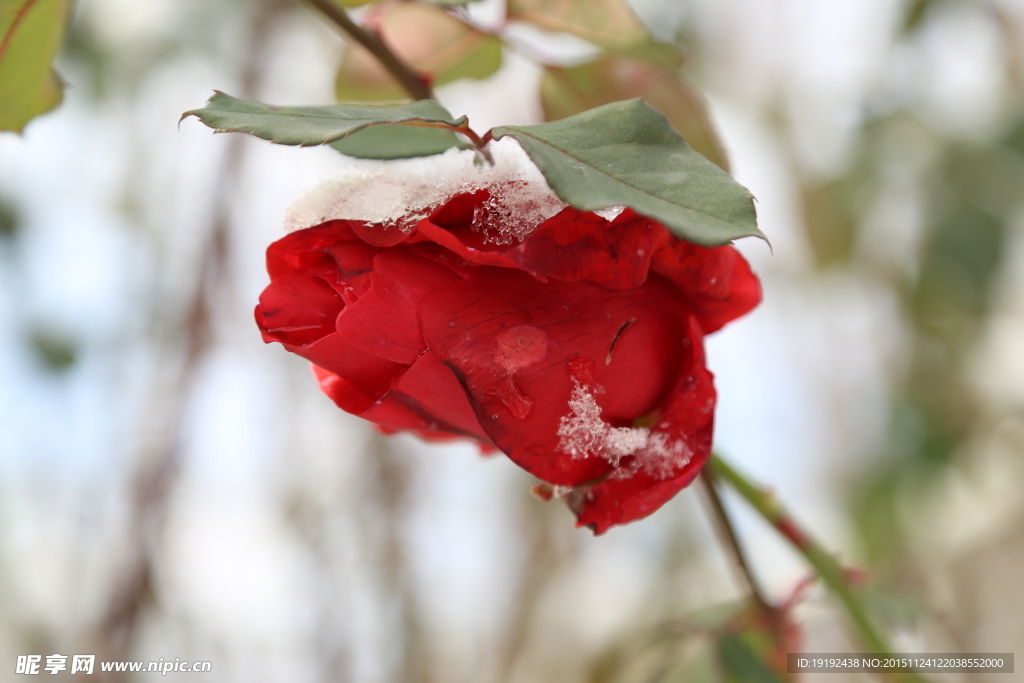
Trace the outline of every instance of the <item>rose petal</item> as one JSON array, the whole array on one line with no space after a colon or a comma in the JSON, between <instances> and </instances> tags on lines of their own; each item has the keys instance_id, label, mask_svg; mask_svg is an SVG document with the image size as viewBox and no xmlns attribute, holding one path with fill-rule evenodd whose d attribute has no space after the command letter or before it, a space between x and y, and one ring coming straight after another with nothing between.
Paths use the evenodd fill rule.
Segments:
<instances>
[{"instance_id":1,"label":"rose petal","mask_svg":"<svg viewBox=\"0 0 1024 683\"><path fill-rule=\"evenodd\" d=\"M467 398L465 390L450 369L433 354L428 352L419 358L395 383L392 389L379 401L361 416L387 428L420 430L441 435L465 436L477 439L484 444L492 444L479 423Z\"/></svg>"},{"instance_id":2,"label":"rose petal","mask_svg":"<svg viewBox=\"0 0 1024 683\"><path fill-rule=\"evenodd\" d=\"M260 302L255 311L256 320L263 334L264 341L268 343L276 341L295 347L307 346L334 332L336 318L344 306L343 300L324 278L300 274L288 274L273 280L260 296Z\"/></svg>"},{"instance_id":3,"label":"rose petal","mask_svg":"<svg viewBox=\"0 0 1024 683\"><path fill-rule=\"evenodd\" d=\"M684 293L701 323L704 333L714 332L729 322L747 313L761 301L760 283L747 262L735 248L727 246L709 248L683 241L677 241L657 251L651 266L652 270L668 278L677 284Z\"/></svg>"},{"instance_id":4,"label":"rose petal","mask_svg":"<svg viewBox=\"0 0 1024 683\"><path fill-rule=\"evenodd\" d=\"M358 415L371 406L378 399L371 394L338 375L316 365L312 363L311 367L322 392L332 399L338 407L347 412Z\"/></svg>"},{"instance_id":5,"label":"rose petal","mask_svg":"<svg viewBox=\"0 0 1024 683\"><path fill-rule=\"evenodd\" d=\"M340 244L357 239L350 226L348 221L332 221L315 227L290 233L268 247L266 259L267 270L272 280L289 273L307 271L310 267L334 265L330 255L323 253L325 249L335 248Z\"/></svg>"},{"instance_id":6,"label":"rose petal","mask_svg":"<svg viewBox=\"0 0 1024 683\"><path fill-rule=\"evenodd\" d=\"M297 354L326 370L341 377L359 390L360 401L369 400L364 406L356 408L345 408L350 412L361 413L389 390L395 378L407 369L408 365L393 362L365 352L344 342L339 334L330 334L309 347L301 348L286 346L287 350Z\"/></svg>"},{"instance_id":7,"label":"rose petal","mask_svg":"<svg viewBox=\"0 0 1024 683\"><path fill-rule=\"evenodd\" d=\"M715 395L711 374L701 367L678 393L660 418L659 427L652 430L652 438L664 452L645 453L640 459L648 462L634 462L635 472L628 477L618 478L613 477L594 485L581 487L570 500L578 525L590 527L596 534L604 533L610 526L627 523L648 516L692 482L710 455L713 426L713 410ZM671 467L672 473L668 478L659 470L661 466ZM686 465L678 466L683 459Z\"/></svg>"},{"instance_id":8,"label":"rose petal","mask_svg":"<svg viewBox=\"0 0 1024 683\"><path fill-rule=\"evenodd\" d=\"M352 221L352 229L356 235L367 243L377 247L391 247L401 243L409 237L410 231L398 225L386 225L371 223L356 222Z\"/></svg>"},{"instance_id":9,"label":"rose petal","mask_svg":"<svg viewBox=\"0 0 1024 683\"><path fill-rule=\"evenodd\" d=\"M403 247L394 247L377 255L374 259L370 287L360 299L346 308L337 320L337 330L343 341L370 354L398 363L411 364L427 349L420 328L418 310L421 303L427 296L456 282L461 279L450 270L418 256Z\"/></svg>"},{"instance_id":10,"label":"rose petal","mask_svg":"<svg viewBox=\"0 0 1024 683\"><path fill-rule=\"evenodd\" d=\"M657 407L681 370L685 322L690 316L667 283L653 280L630 292L619 293L588 283L541 282L514 270L480 268L462 282L429 296L421 307L422 325L429 349L453 369L466 388L483 429L506 454L525 469L554 484L573 485L605 475L612 468L605 459L590 456L574 458L560 451L558 430L562 418L568 414L573 383L568 361L580 357L592 359L596 367L595 378L605 391L598 399L604 420L621 427Z\"/></svg>"},{"instance_id":11,"label":"rose petal","mask_svg":"<svg viewBox=\"0 0 1024 683\"><path fill-rule=\"evenodd\" d=\"M550 278L571 281L587 281L617 290L625 290L640 286L647 278L651 259L655 249L667 240L667 231L663 226L628 209L624 211L611 222L595 214L567 208L543 224L525 241L507 253L516 263L543 282Z\"/></svg>"}]
</instances>

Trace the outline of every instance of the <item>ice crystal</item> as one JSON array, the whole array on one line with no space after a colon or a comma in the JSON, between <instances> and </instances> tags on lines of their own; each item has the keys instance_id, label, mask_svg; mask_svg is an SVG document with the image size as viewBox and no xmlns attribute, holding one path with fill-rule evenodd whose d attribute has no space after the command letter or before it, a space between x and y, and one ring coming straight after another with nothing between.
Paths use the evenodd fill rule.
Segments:
<instances>
[{"instance_id":1,"label":"ice crystal","mask_svg":"<svg viewBox=\"0 0 1024 683\"><path fill-rule=\"evenodd\" d=\"M594 211L594 213L609 221L612 221L620 215L627 207L623 205L617 205Z\"/></svg>"},{"instance_id":2,"label":"ice crystal","mask_svg":"<svg viewBox=\"0 0 1024 683\"><path fill-rule=\"evenodd\" d=\"M641 469L649 475L659 479L670 478L689 462L692 456L692 449L682 440L673 440L668 433L654 432L646 428L613 427L601 418L602 411L596 399L594 390L574 377L574 387L569 399L569 413L561 418L557 433L560 438L559 449L574 458L593 456L601 457L618 469L613 476L617 478L628 478ZM620 467L621 461L628 456L635 456L631 462Z\"/></svg>"},{"instance_id":3,"label":"ice crystal","mask_svg":"<svg viewBox=\"0 0 1024 683\"><path fill-rule=\"evenodd\" d=\"M508 181L490 186L488 199L475 209L473 219L472 228L484 235L484 242L502 245L521 242L540 224L563 209L566 205L552 193L534 192L527 181Z\"/></svg>"},{"instance_id":4,"label":"ice crystal","mask_svg":"<svg viewBox=\"0 0 1024 683\"><path fill-rule=\"evenodd\" d=\"M601 418L602 411L591 389L577 379L573 378L574 386L569 402L570 413L561 418L557 433L560 438L559 449L575 458L582 458L591 455L602 457L615 467L623 456L632 455L647 445L650 438L650 431L645 428L613 427Z\"/></svg>"}]
</instances>

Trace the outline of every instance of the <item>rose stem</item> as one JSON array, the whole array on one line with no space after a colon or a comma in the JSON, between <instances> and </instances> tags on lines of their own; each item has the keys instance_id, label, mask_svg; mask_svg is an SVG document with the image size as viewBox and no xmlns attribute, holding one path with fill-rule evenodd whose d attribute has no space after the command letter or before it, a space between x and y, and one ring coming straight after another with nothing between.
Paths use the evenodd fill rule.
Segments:
<instances>
[{"instance_id":1,"label":"rose stem","mask_svg":"<svg viewBox=\"0 0 1024 683\"><path fill-rule=\"evenodd\" d=\"M717 479L715 471L711 468L706 467L699 477L708 496L712 513L715 518L720 535L724 537L730 547L735 562L751 590L751 596L760 611L769 616L773 616L775 611L761 591L740 544L734 527L715 486Z\"/></svg>"},{"instance_id":2,"label":"rose stem","mask_svg":"<svg viewBox=\"0 0 1024 683\"><path fill-rule=\"evenodd\" d=\"M334 22L348 36L363 46L386 68L413 100L437 99L429 83L391 51L378 33L364 29L349 17L346 11L331 0L306 0ZM481 138L467 125L460 127L445 125L432 127L447 128L468 137L475 148L489 164L493 164L493 159L486 147L489 137Z\"/></svg>"},{"instance_id":3,"label":"rose stem","mask_svg":"<svg viewBox=\"0 0 1024 683\"><path fill-rule=\"evenodd\" d=\"M376 32L366 30L350 18L346 11L331 0L305 0L318 9L347 35L368 50L386 68L413 100L436 99L430 84L414 71L397 56L390 49Z\"/></svg>"},{"instance_id":4,"label":"rose stem","mask_svg":"<svg viewBox=\"0 0 1024 683\"><path fill-rule=\"evenodd\" d=\"M797 526L788 513L770 492L757 487L716 454L712 453L711 457L705 468L723 479L753 507L757 512L786 538L817 572L824 582L839 598L855 626L864 644L875 654L890 654L891 649L869 618L864 607L852 591L843 568L829 552L815 540ZM921 677L914 674L892 676L895 680L922 681Z\"/></svg>"}]
</instances>

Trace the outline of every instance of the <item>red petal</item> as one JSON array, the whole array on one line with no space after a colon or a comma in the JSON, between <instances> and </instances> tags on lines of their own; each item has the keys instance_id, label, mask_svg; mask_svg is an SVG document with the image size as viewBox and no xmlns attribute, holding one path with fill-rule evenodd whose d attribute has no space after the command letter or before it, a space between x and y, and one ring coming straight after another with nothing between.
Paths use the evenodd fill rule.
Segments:
<instances>
[{"instance_id":1,"label":"red petal","mask_svg":"<svg viewBox=\"0 0 1024 683\"><path fill-rule=\"evenodd\" d=\"M611 222L593 213L566 208L543 223L523 242L506 245L488 244L481 233L472 230L462 219L471 220L472 214L465 216L480 193L472 195L461 195L450 205L430 219L419 223L416 234L409 242L431 241L453 252L470 264L511 268L527 272L543 283L551 279L571 281L587 281L617 290L625 290L638 286L646 280L652 256L661 244L669 239L667 230L663 226L628 209Z\"/></svg>"},{"instance_id":2,"label":"red petal","mask_svg":"<svg viewBox=\"0 0 1024 683\"><path fill-rule=\"evenodd\" d=\"M298 347L307 346L334 332L336 318L344 306L343 300L323 278L301 274L288 274L276 278L263 292L255 312L257 323L263 333L264 341L268 343L275 341Z\"/></svg>"},{"instance_id":3,"label":"red petal","mask_svg":"<svg viewBox=\"0 0 1024 683\"><path fill-rule=\"evenodd\" d=\"M358 390L358 400L349 401L345 410L357 414L361 413L389 390L394 379L402 373L408 366L383 359L346 344L338 334L332 334L305 348L286 346L287 350L297 354L326 370L339 376Z\"/></svg>"},{"instance_id":4,"label":"red petal","mask_svg":"<svg viewBox=\"0 0 1024 683\"><path fill-rule=\"evenodd\" d=\"M674 466L670 479L658 475L656 462L654 469L635 462L637 469L631 476L623 478L610 478L598 484L581 487L570 495L570 503L577 516L577 525L590 527L597 534L604 533L610 526L630 522L650 515L692 482L710 455L712 439L715 392L711 373L699 366L678 388L651 434L653 439L661 435L664 444L680 444L689 459L683 467Z\"/></svg>"},{"instance_id":5,"label":"red petal","mask_svg":"<svg viewBox=\"0 0 1024 683\"><path fill-rule=\"evenodd\" d=\"M352 305L347 307L337 320L338 333L345 342L370 354L398 363L411 364L427 349L420 328L418 310L421 302L429 295L458 281L459 277L450 270L418 256L403 247L395 247L378 254L374 259L370 287L362 297Z\"/></svg>"},{"instance_id":6,"label":"red petal","mask_svg":"<svg viewBox=\"0 0 1024 683\"><path fill-rule=\"evenodd\" d=\"M411 225L404 230L398 224L386 225L351 221L351 226L356 235L367 243L377 247L392 247L406 240L411 233Z\"/></svg>"},{"instance_id":7,"label":"red petal","mask_svg":"<svg viewBox=\"0 0 1024 683\"><path fill-rule=\"evenodd\" d=\"M339 408L353 414L360 414L375 402L376 397L338 375L313 364L311 368L319 383L322 392L332 399Z\"/></svg>"},{"instance_id":8,"label":"red petal","mask_svg":"<svg viewBox=\"0 0 1024 683\"><path fill-rule=\"evenodd\" d=\"M541 281L551 278L570 281L587 281L617 290L626 290L639 286L647 279L650 262L656 248L667 240L667 231L663 226L628 209L611 222L595 214L567 208L545 222L522 243L508 252L508 256Z\"/></svg>"},{"instance_id":9,"label":"red petal","mask_svg":"<svg viewBox=\"0 0 1024 683\"><path fill-rule=\"evenodd\" d=\"M426 353L394 382L394 386L383 396L372 397L343 377L316 365L312 366L322 390L343 409L371 421L387 432L410 430L434 440L461 437L474 438L486 449L493 445L480 426L468 401L464 390L450 369L430 353Z\"/></svg>"},{"instance_id":10,"label":"red petal","mask_svg":"<svg viewBox=\"0 0 1024 683\"><path fill-rule=\"evenodd\" d=\"M292 232L269 246L267 252L267 270L272 280L284 274L306 270L310 267L326 264L333 265L329 255L324 255L323 250L356 238L347 221L333 221L311 228Z\"/></svg>"},{"instance_id":11,"label":"red petal","mask_svg":"<svg viewBox=\"0 0 1024 683\"><path fill-rule=\"evenodd\" d=\"M709 248L682 241L677 241L657 251L652 264L652 270L670 279L680 287L701 323L704 333L711 333L754 308L761 300L760 283L741 254L732 246L724 246Z\"/></svg>"},{"instance_id":12,"label":"red petal","mask_svg":"<svg viewBox=\"0 0 1024 683\"><path fill-rule=\"evenodd\" d=\"M492 443L481 427L470 405L464 389L450 369L433 354L428 352L422 356L405 372L384 397L361 416L382 426L393 429L420 430L438 435L463 436L474 438L484 444Z\"/></svg>"},{"instance_id":13,"label":"red petal","mask_svg":"<svg viewBox=\"0 0 1024 683\"><path fill-rule=\"evenodd\" d=\"M615 292L587 283L541 283L523 272L482 267L466 280L428 297L421 307L422 325L429 348L455 371L465 387L485 433L519 465L553 484L574 485L605 475L612 467L601 457L573 457L559 450L559 424L570 413L569 402L574 387L568 362L576 357L589 358L596 364L595 379L606 391L598 398L604 420L621 427L659 406L681 370L682 345L689 315L668 283L658 279L628 292Z\"/></svg>"}]
</instances>

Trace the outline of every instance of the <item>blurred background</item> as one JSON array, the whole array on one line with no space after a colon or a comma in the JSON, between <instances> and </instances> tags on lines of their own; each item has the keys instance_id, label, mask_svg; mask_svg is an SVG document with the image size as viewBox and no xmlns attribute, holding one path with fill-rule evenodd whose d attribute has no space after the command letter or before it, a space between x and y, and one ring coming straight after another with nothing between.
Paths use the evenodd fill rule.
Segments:
<instances>
[{"instance_id":1,"label":"blurred background","mask_svg":"<svg viewBox=\"0 0 1024 683\"><path fill-rule=\"evenodd\" d=\"M67 87L62 105L0 141L0 668L11 674L17 654L96 653L99 659L210 660L212 674L172 674L168 680L424 683L714 681L703 654L718 622L746 593L716 537L696 486L649 518L594 539L561 503L531 498L532 478L501 457L481 457L471 445L427 445L411 437L383 438L320 395L305 361L261 342L251 312L265 283L263 256L291 199L347 164L333 150L278 147L239 135L216 135L180 112L200 106L215 89L282 105L397 96L316 12L292 0L80 0L73 9L56 67ZM604 0L591 6L608 24L572 29L529 13L545 2L483 0L453 14L474 47L452 65L421 37L438 15L391 23L396 47L438 74L440 101L480 132L501 123L534 123L608 101L644 94L699 149L752 189L771 248L751 238L738 244L762 278L766 301L754 313L707 340L718 388L717 449L775 493L847 565L868 570L864 599L901 652L1024 652L1024 298L1024 3L1019 0L630 0L639 22ZM757 576L772 600L784 602L811 571L738 498L726 497ZM813 584L796 607L806 652L861 652L830 594ZM355 9L372 24L405 7ZM632 49L637 35L662 47L639 56ZM932 680L980 681L959 673Z\"/></svg>"}]
</instances>

